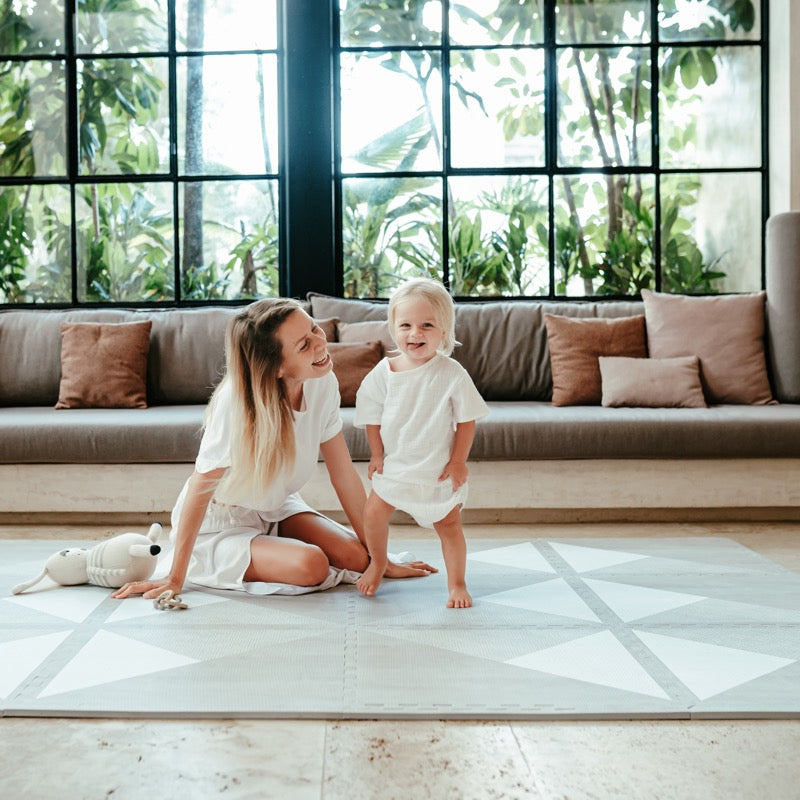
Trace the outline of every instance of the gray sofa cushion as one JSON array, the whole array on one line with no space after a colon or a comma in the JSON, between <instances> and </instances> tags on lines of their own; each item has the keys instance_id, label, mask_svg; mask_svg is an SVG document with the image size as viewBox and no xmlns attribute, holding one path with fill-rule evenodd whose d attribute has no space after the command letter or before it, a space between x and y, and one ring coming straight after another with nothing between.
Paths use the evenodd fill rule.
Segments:
<instances>
[{"instance_id":1,"label":"gray sofa cushion","mask_svg":"<svg viewBox=\"0 0 800 800\"><path fill-rule=\"evenodd\" d=\"M476 460L636 458L735 458L800 457L800 405L789 405L662 409L642 408L554 407L545 402L490 402L490 416L478 422L470 458ZM0 410L0 463L110 463L193 462L199 445L204 406L158 406L146 409L95 409L9 408ZM354 408L343 408L344 434L354 460L369 460L365 430L353 428Z\"/></svg>"},{"instance_id":2,"label":"gray sofa cushion","mask_svg":"<svg viewBox=\"0 0 800 800\"><path fill-rule=\"evenodd\" d=\"M643 304L639 302L579 302L575 303L540 301L481 301L457 304L456 309L456 338L462 344L454 350L453 357L462 364L472 377L478 390L486 400L550 400L552 393L552 380L544 314L552 314L576 317L616 318L643 314ZM344 322L386 319L388 303L348 300L311 293L309 297L314 317L335 317Z\"/></svg>"},{"instance_id":3,"label":"gray sofa cushion","mask_svg":"<svg viewBox=\"0 0 800 800\"><path fill-rule=\"evenodd\" d=\"M58 398L60 375L61 322L127 322L145 319L153 320L147 374L147 400L149 405L205 403L221 376L224 365L224 336L227 322L237 309L232 307L142 310L110 309L39 310L1 310L0 318L0 406L53 406Z\"/></svg>"}]
</instances>

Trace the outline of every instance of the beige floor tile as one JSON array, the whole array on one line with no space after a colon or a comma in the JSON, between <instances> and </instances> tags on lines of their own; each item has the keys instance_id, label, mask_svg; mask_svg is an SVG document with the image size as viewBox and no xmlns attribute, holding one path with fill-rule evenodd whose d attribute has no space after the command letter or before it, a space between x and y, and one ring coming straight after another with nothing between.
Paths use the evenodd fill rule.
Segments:
<instances>
[{"instance_id":1,"label":"beige floor tile","mask_svg":"<svg viewBox=\"0 0 800 800\"><path fill-rule=\"evenodd\" d=\"M324 721L203 721L47 720L0 719L0 752L2 756L0 796L8 800L103 800L134 800L167 797L177 800L205 800L215 797L237 800L264 800L269 797L284 800L319 800L323 768Z\"/></svg>"},{"instance_id":2,"label":"beige floor tile","mask_svg":"<svg viewBox=\"0 0 800 800\"><path fill-rule=\"evenodd\" d=\"M327 736L322 800L526 800L539 797L534 778L520 752L509 724L501 723L379 720L374 721L330 723Z\"/></svg>"},{"instance_id":3,"label":"beige floor tile","mask_svg":"<svg viewBox=\"0 0 800 800\"><path fill-rule=\"evenodd\" d=\"M611 797L629 800L715 800L725 798L740 800L788 800L800 797L800 761L795 757L800 750L800 721L724 721L547 723L513 723L512 727L526 761L535 775L544 797L574 800L606 800Z\"/></svg>"}]
</instances>

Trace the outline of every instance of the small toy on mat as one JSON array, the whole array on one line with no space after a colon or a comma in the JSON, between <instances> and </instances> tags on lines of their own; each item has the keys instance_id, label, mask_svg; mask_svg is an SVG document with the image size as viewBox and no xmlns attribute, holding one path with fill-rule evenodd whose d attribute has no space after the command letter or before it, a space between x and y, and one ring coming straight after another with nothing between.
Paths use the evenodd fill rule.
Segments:
<instances>
[{"instance_id":1,"label":"small toy on mat","mask_svg":"<svg viewBox=\"0 0 800 800\"><path fill-rule=\"evenodd\" d=\"M89 583L110 588L118 588L128 582L148 579L155 570L161 548L156 542L161 533L161 525L154 523L146 536L138 533L125 533L99 543L91 548L78 548L66 549L54 554L48 559L42 572L34 579L13 587L12 594L18 594L24 592L46 577L61 585L66 586Z\"/></svg>"},{"instance_id":2,"label":"small toy on mat","mask_svg":"<svg viewBox=\"0 0 800 800\"><path fill-rule=\"evenodd\" d=\"M171 590L166 590L159 595L153 602L154 607L159 610L170 610L175 609L180 610L184 610L188 608L188 604L182 601L180 595Z\"/></svg>"}]
</instances>

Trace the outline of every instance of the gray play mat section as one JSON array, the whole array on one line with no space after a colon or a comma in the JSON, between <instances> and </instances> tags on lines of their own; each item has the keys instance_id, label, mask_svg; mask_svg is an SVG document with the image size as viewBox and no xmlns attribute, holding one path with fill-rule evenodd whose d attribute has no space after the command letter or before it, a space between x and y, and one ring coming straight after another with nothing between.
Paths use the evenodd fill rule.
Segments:
<instances>
[{"instance_id":1,"label":"gray play mat section","mask_svg":"<svg viewBox=\"0 0 800 800\"><path fill-rule=\"evenodd\" d=\"M644 538L470 540L467 579L475 604L470 610L446 610L446 580L438 540L391 541L392 551L408 550L442 569L426 579L385 581L375 599L362 598L353 585L292 597L192 590L183 593L188 611L158 611L145 599L111 600L108 590L92 586L50 587L11 597L11 587L37 573L50 553L79 542L0 541L0 707L3 716L429 718L547 719L799 717L800 708L800 577L730 540L716 537Z\"/></svg>"}]
</instances>

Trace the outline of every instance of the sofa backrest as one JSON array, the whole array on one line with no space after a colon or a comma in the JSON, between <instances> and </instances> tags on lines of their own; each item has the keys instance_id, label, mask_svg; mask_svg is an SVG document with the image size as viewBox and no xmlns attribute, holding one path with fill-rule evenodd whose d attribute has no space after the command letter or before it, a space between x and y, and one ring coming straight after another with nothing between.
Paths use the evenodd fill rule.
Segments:
<instances>
[{"instance_id":1,"label":"sofa backrest","mask_svg":"<svg viewBox=\"0 0 800 800\"><path fill-rule=\"evenodd\" d=\"M492 300L456 304L456 338L462 344L455 349L453 356L471 375L479 391L486 400L549 400L552 393L552 379L544 315L552 314L576 317L594 317L613 318L643 315L643 303L635 301L603 302L498 301ZM343 322L354 322L387 319L388 303L336 298L311 293L309 297L313 316L317 318L335 318Z\"/></svg>"},{"instance_id":2,"label":"sofa backrest","mask_svg":"<svg viewBox=\"0 0 800 800\"><path fill-rule=\"evenodd\" d=\"M205 403L221 377L224 366L224 336L228 321L237 309L232 307L208 307L195 309L153 309L143 310L121 309L19 310L0 310L0 406L54 405L59 395L61 337L60 328L61 322L128 322L146 319L152 320L147 376L147 400L149 405L188 404Z\"/></svg>"}]
</instances>

